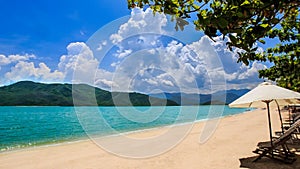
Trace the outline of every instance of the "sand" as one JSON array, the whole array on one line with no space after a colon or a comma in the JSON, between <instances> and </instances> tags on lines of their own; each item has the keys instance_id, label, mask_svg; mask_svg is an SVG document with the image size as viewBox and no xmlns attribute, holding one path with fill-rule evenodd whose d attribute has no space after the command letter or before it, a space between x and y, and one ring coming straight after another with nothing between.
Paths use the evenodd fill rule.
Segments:
<instances>
[{"instance_id":1,"label":"sand","mask_svg":"<svg viewBox=\"0 0 300 169\"><path fill-rule=\"evenodd\" d=\"M9 152L0 153L0 169L13 169L17 168L28 169L54 169L58 168L91 169L95 168L104 169L136 169L140 168L147 169L191 169L195 168L212 169L231 169L240 168L241 163L245 166L251 168L295 168L299 167L299 159L292 165L282 164L267 158L265 158L255 164L250 161L257 155L251 152L255 150L256 146L259 141L265 141L269 139L269 134L267 119L267 115L265 110L255 110L232 116L222 118L217 128L211 137L205 142L201 144L199 142L200 134L206 122L197 122L187 136L178 144L174 148L162 154L147 158L135 159L121 157L106 151L102 149L92 141L88 140L83 141L52 146L32 148ZM147 138L155 136L160 133L168 132L168 128L162 128L142 132L129 134L128 137L135 138ZM278 113L273 111L272 116L273 127L274 131L280 130ZM143 149L146 151L152 148L139 145L133 149ZM126 147L130 147L133 145L127 145Z\"/></svg>"}]
</instances>

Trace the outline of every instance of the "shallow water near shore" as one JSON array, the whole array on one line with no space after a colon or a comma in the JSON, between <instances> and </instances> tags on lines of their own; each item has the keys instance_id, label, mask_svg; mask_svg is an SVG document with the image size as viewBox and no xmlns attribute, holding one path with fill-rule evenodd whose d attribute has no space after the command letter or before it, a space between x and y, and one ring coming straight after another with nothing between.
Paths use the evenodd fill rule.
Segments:
<instances>
[{"instance_id":1,"label":"shallow water near shore","mask_svg":"<svg viewBox=\"0 0 300 169\"><path fill-rule=\"evenodd\" d=\"M195 106L145 107L82 107L78 108L70 107L15 107L11 106L5 107L0 107L0 150L1 152L23 148L37 146L52 144L57 144L65 142L70 142L87 138L86 129L89 134L96 134L100 136L106 136L114 134L148 129L170 125L203 120L214 117L211 115L215 113L218 115L225 116L238 114L243 112L247 109L232 109L227 106L217 105L213 105L209 106ZM190 119L190 112L196 112L195 118ZM135 116L138 112L140 116ZM81 113L77 113L79 109ZM103 121L99 121L100 117ZM85 124L83 128L81 124Z\"/></svg>"}]
</instances>

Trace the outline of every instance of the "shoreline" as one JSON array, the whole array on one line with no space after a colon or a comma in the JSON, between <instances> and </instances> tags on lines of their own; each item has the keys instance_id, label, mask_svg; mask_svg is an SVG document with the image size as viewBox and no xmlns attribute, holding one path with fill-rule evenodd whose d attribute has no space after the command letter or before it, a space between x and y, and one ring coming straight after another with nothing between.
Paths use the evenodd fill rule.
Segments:
<instances>
[{"instance_id":1,"label":"shoreline","mask_svg":"<svg viewBox=\"0 0 300 169\"><path fill-rule=\"evenodd\" d=\"M191 125L191 128L198 123L207 122L205 121L220 119L226 118L234 116L237 116L242 114L251 112L256 110L258 109L253 109L255 110L246 111L236 114L232 114L218 117L210 119L204 119L196 120L192 122L184 122L175 124L158 126L153 127L149 128L135 130L123 132L121 132L118 134L110 134L102 136L97 137L97 138L116 137L114 136L126 135L137 134L150 131L163 129L172 127L177 126L187 125ZM74 143L89 141L91 141L93 142L90 136L89 135L85 135L87 136L79 138L68 140L70 141L63 141L55 143L45 144L43 144L43 143L39 145L33 146L18 147L2 151L0 149L0 155L3 154L7 153L23 151L30 150L34 149L51 147L56 146L66 145Z\"/></svg>"}]
</instances>

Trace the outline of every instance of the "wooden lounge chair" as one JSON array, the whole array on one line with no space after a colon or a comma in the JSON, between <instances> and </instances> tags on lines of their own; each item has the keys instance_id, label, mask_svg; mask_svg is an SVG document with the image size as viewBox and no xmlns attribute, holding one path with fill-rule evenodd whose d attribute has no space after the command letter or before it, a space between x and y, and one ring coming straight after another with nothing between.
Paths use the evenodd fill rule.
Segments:
<instances>
[{"instance_id":1,"label":"wooden lounge chair","mask_svg":"<svg viewBox=\"0 0 300 169\"><path fill-rule=\"evenodd\" d=\"M290 128L294 123L300 119L300 114L295 115L297 116L293 116L293 118L289 120L285 120L287 121L283 123L283 129L284 130L280 131L275 132L276 137L277 136L280 136L284 134L284 132ZM294 132L294 133L298 133L294 135L294 139L298 141L299 141L298 135L300 131L298 128L298 131Z\"/></svg>"},{"instance_id":2,"label":"wooden lounge chair","mask_svg":"<svg viewBox=\"0 0 300 169\"><path fill-rule=\"evenodd\" d=\"M254 151L253 152L260 155L253 161L255 162L265 156L271 158L271 159L275 159L281 161L285 163L292 163L296 160L294 154L291 152L290 151L286 143L286 142L292 138L293 133L297 131L297 130L300 126L300 120L298 120L287 130L286 130L284 134L279 137L274 139L271 145L271 142L261 142L257 144L258 148Z\"/></svg>"}]
</instances>

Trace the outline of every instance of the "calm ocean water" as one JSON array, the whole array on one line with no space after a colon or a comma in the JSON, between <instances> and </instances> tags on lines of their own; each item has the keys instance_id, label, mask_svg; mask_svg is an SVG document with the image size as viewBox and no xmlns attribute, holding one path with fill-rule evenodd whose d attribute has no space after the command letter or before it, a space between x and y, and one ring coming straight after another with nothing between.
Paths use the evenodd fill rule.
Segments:
<instances>
[{"instance_id":1,"label":"calm ocean water","mask_svg":"<svg viewBox=\"0 0 300 169\"><path fill-rule=\"evenodd\" d=\"M88 138L81 124L83 124L84 128L90 133L102 136L114 134L120 132L127 132L169 125L182 123L191 121L190 116L190 112L197 112L198 113L194 120L203 120L220 115L225 116L237 114L244 112L247 109L232 109L227 106L186 106L164 107L81 107L77 108L71 107L0 107L0 151L4 151L27 147L59 143L79 140Z\"/></svg>"}]
</instances>

